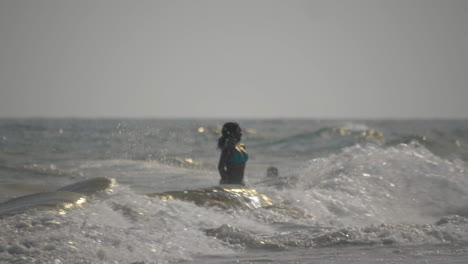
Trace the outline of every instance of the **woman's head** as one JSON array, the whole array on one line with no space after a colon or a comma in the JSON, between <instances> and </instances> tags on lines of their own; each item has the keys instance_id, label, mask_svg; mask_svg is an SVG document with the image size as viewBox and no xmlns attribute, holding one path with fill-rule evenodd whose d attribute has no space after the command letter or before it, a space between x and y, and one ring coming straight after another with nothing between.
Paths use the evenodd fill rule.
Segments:
<instances>
[{"instance_id":1,"label":"woman's head","mask_svg":"<svg viewBox=\"0 0 468 264\"><path fill-rule=\"evenodd\" d=\"M219 138L218 143L218 148L223 148L225 144L228 139L233 141L237 143L238 142L240 142L242 135L242 131L238 123L234 122L228 122L223 125L222 132L222 136Z\"/></svg>"},{"instance_id":2,"label":"woman's head","mask_svg":"<svg viewBox=\"0 0 468 264\"><path fill-rule=\"evenodd\" d=\"M242 135L242 131L238 123L232 122L228 122L223 125L222 132L222 136L227 138L231 138L240 139Z\"/></svg>"}]
</instances>

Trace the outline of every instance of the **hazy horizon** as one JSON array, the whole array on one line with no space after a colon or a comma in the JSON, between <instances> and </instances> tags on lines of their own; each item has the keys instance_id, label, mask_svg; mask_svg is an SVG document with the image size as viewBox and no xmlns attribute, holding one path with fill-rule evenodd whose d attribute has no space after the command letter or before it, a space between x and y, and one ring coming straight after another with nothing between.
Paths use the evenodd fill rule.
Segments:
<instances>
[{"instance_id":1,"label":"hazy horizon","mask_svg":"<svg viewBox=\"0 0 468 264\"><path fill-rule=\"evenodd\" d=\"M25 0L0 2L0 118L94 118L261 119L468 119L468 1L458 0L370 1L271 1L259 0L221 1L211 0L189 1L94 1Z\"/></svg>"}]
</instances>

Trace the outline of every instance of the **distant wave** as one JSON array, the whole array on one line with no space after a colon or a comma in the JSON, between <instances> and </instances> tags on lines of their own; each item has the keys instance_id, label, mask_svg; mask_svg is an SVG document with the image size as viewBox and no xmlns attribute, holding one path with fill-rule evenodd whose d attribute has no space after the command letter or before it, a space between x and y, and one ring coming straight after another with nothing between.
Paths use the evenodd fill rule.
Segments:
<instances>
[{"instance_id":1,"label":"distant wave","mask_svg":"<svg viewBox=\"0 0 468 264\"><path fill-rule=\"evenodd\" d=\"M371 129L365 129L359 130L355 128L339 127L327 127L311 132L307 132L271 141L254 144L253 146L259 148L265 148L276 151L282 151L286 150L302 152L323 151L329 151L334 152L353 145L361 143L368 143L381 144L385 141L384 134L379 131Z\"/></svg>"},{"instance_id":2,"label":"distant wave","mask_svg":"<svg viewBox=\"0 0 468 264\"><path fill-rule=\"evenodd\" d=\"M39 209L43 208L54 209L69 209L75 206L79 206L86 201L85 197L96 194L98 192L112 188L115 183L113 180L105 178L94 178L65 186L54 191L45 192L41 192L23 196L9 200L0 204L0 216L22 213L30 209Z\"/></svg>"},{"instance_id":3,"label":"distant wave","mask_svg":"<svg viewBox=\"0 0 468 264\"><path fill-rule=\"evenodd\" d=\"M54 164L48 163L50 164L39 164L33 163L35 164L13 165L0 165L0 169L8 171L17 172L24 172L30 174L45 176L55 176L57 177L66 175L71 176L72 176L76 173L65 170L59 168Z\"/></svg>"},{"instance_id":4,"label":"distant wave","mask_svg":"<svg viewBox=\"0 0 468 264\"><path fill-rule=\"evenodd\" d=\"M157 157L149 156L151 157L145 156L138 156L131 159L136 161L155 162L173 167L184 168L203 170L215 169L215 166L211 163L204 163L196 160L189 157L181 158L183 157L173 157L163 156Z\"/></svg>"}]
</instances>

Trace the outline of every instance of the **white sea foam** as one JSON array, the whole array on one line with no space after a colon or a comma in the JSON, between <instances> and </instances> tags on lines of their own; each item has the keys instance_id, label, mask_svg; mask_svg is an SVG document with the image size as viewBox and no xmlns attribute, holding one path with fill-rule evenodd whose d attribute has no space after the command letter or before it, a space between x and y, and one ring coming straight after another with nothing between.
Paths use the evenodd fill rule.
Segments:
<instances>
[{"instance_id":1,"label":"white sea foam","mask_svg":"<svg viewBox=\"0 0 468 264\"><path fill-rule=\"evenodd\" d=\"M83 208L76 208L63 215L48 211L32 210L3 218L0 228L0 263L66 263L73 262L110 263L155 262L159 263L184 261L204 263L211 259L211 263L233 262L237 260L248 262L361 263L391 262L412 263L418 256L425 255L419 263L464 263L468 254L467 243L468 190L466 162L468 158L466 121L412 121L372 121L248 120L241 122L246 131L254 128L258 133L245 133L244 138L250 157L246 172L246 183L284 207L248 210L209 208L182 201L164 201L142 195L146 193L189 190L216 185L219 178L216 168L219 153L216 149L217 133L199 133L198 128L216 127L223 123L218 121L142 120L46 120L0 121L0 133L9 139L0 143L0 174L3 186L20 186L2 197L6 199L43 189L51 190L76 182L96 177L115 178L119 184L113 192L91 197ZM270 165L277 166L286 185L265 183L265 170ZM367 262L360 257L367 254L374 254ZM280 253L263 250L286 248ZM441 245L449 245L444 252Z\"/></svg>"},{"instance_id":2,"label":"white sea foam","mask_svg":"<svg viewBox=\"0 0 468 264\"><path fill-rule=\"evenodd\" d=\"M372 145L362 146L358 145L344 149L342 152L325 157L312 160L298 171L299 181L296 189L290 189L283 193L284 199L289 200L317 214L319 219L326 221L340 222L345 225L360 226L369 224L392 223L430 223L458 208L462 208L468 204L468 181L466 177L463 164L446 160L436 156L422 146L416 143L407 145L403 144L392 147L384 147Z\"/></svg>"}]
</instances>

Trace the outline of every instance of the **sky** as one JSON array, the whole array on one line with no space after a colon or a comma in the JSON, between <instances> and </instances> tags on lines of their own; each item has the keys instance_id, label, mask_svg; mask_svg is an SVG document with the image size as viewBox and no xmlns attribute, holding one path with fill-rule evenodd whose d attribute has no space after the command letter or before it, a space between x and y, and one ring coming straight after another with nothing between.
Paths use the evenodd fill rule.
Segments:
<instances>
[{"instance_id":1,"label":"sky","mask_svg":"<svg viewBox=\"0 0 468 264\"><path fill-rule=\"evenodd\" d=\"M468 1L462 0L325 0L321 1L277 0L165 0L129 1L107 0L0 0L0 117L102 118L108 117L145 118L367 118L375 119L397 118L468 118Z\"/></svg>"}]
</instances>

